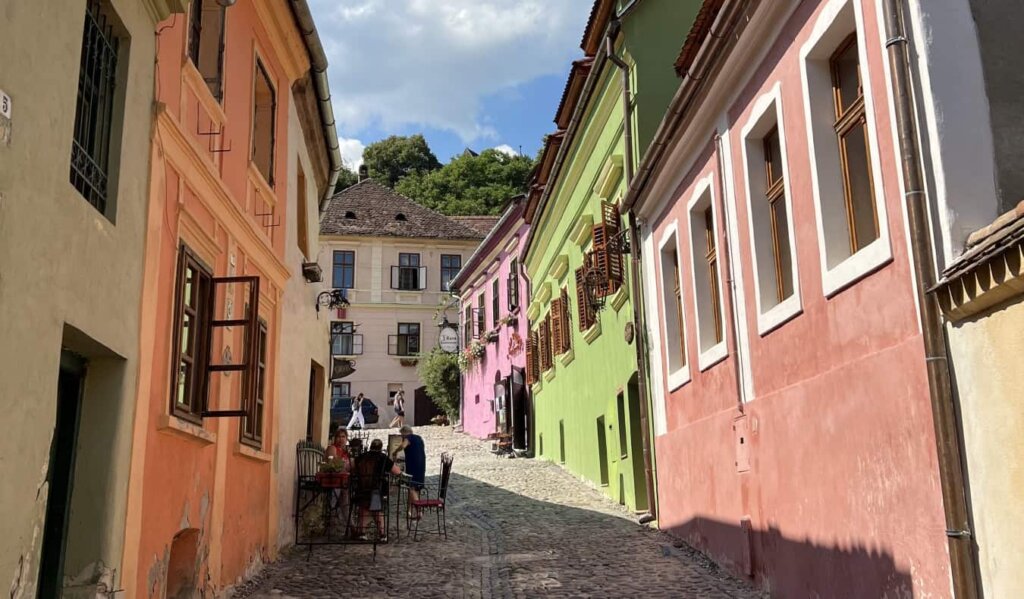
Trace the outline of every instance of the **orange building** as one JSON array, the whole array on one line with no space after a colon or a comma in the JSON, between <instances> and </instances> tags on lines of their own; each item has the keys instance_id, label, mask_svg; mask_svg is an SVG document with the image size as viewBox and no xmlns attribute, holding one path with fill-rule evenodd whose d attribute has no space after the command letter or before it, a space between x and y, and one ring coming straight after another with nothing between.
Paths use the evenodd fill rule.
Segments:
<instances>
[{"instance_id":1,"label":"orange building","mask_svg":"<svg viewBox=\"0 0 1024 599\"><path fill-rule=\"evenodd\" d=\"M305 0L241 0L235 3L212 0L192 0L189 13L165 21L158 27L157 82L143 287L138 404L134 421L122 578L127 597L219 596L274 558L280 541L277 474L280 460L291 461L291 452L278 449L295 440L278 439L282 401L307 411L306 388L299 403L276 384L282 373L278 357L287 306L303 306L312 313L317 286L296 287L288 281L306 274L315 283L314 261L317 203L334 184L341 166L325 75L326 63ZM323 417L309 413L310 423Z\"/></svg>"}]
</instances>

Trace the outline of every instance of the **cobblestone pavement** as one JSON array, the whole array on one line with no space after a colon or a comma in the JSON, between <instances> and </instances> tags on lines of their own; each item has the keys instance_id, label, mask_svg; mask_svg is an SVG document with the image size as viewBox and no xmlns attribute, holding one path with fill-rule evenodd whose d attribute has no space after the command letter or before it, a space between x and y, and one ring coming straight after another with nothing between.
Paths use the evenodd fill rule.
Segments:
<instances>
[{"instance_id":1,"label":"cobblestone pavement","mask_svg":"<svg viewBox=\"0 0 1024 599\"><path fill-rule=\"evenodd\" d=\"M632 515L555 464L538 460L498 458L489 453L489 445L443 427L423 427L417 431L424 437L428 454L428 478L437 472L440 452L452 452L454 460L449 496L448 541L434 536L415 542L403 535L399 541L379 547L375 564L370 546L332 546L288 551L234 595L254 599L393 597L637 597L752 598L761 596L686 547L676 548L668 534L638 525ZM388 431L373 431L384 438Z\"/></svg>"}]
</instances>

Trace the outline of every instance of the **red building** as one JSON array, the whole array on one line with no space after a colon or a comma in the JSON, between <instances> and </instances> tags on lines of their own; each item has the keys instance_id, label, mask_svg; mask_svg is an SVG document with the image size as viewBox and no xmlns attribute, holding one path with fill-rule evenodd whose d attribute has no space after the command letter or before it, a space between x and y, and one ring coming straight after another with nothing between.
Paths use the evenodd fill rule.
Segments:
<instances>
[{"instance_id":1,"label":"red building","mask_svg":"<svg viewBox=\"0 0 1024 599\"><path fill-rule=\"evenodd\" d=\"M952 589L935 439L893 119L893 98L879 2L864 0L813 0L768 2L706 1L676 63L682 86L640 167L624 206L642 220L646 305L652 340L652 385L660 526L681 536L731 570L748 576L778 597L950 596Z\"/></svg>"}]
</instances>

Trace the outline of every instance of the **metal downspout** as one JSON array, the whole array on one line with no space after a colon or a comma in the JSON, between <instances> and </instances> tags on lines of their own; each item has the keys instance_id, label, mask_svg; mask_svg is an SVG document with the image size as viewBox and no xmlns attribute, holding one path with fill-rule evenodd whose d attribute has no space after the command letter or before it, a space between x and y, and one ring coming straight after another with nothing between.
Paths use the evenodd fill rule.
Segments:
<instances>
[{"instance_id":1,"label":"metal downspout","mask_svg":"<svg viewBox=\"0 0 1024 599\"><path fill-rule=\"evenodd\" d=\"M936 298L928 293L936 283L934 256L929 231L926 198L913 102L907 39L901 0L883 0L886 39L885 46L890 63L895 109L895 123L898 135L909 223L911 248L913 252L917 299L920 309L922 331L935 435L954 595L960 599L973 599L980 596L980 580L975 558L966 497L961 448L941 316Z\"/></svg>"},{"instance_id":2,"label":"metal downspout","mask_svg":"<svg viewBox=\"0 0 1024 599\"><path fill-rule=\"evenodd\" d=\"M536 438L534 400L531 384L526 385L528 418L527 457L531 458L536 456ZM526 327L527 339L524 340L524 345L529 343L530 328L530 324L526 315L529 299L532 298L532 283L526 270L524 256L520 252L517 264L524 284L525 298L527 298L527 305L519 305L521 315L526 321ZM521 291L519 301L522 301L524 295Z\"/></svg>"},{"instance_id":3,"label":"metal downspout","mask_svg":"<svg viewBox=\"0 0 1024 599\"><path fill-rule=\"evenodd\" d=\"M642 448L647 498L647 514L640 518L641 524L657 519L657 496L651 435L652 431L649 407L647 337L643 306L643 297L640 278L642 265L641 261L638 222L634 215L630 214L628 229L631 252L630 287L632 301L634 329L634 344L637 360L637 384L640 413L640 427L642 431ZM624 154L626 185L627 190L633 178L633 147L630 67L614 53L613 40L622 25L617 19L612 24L605 41L605 55L619 70L622 76L623 130L625 150Z\"/></svg>"},{"instance_id":4,"label":"metal downspout","mask_svg":"<svg viewBox=\"0 0 1024 599\"><path fill-rule=\"evenodd\" d=\"M742 366L743 354L739 342L739 334L740 316L736 300L737 294L735 268L729 237L730 225L729 211L726 205L724 180L725 174L723 148L721 135L716 132L714 139L716 149L718 169L718 180L722 205L721 212L725 226L724 245L724 255L728 261L727 269L732 317L732 337L734 355L733 362L737 396L737 408L740 414L744 413L746 400L742 374Z\"/></svg>"}]
</instances>

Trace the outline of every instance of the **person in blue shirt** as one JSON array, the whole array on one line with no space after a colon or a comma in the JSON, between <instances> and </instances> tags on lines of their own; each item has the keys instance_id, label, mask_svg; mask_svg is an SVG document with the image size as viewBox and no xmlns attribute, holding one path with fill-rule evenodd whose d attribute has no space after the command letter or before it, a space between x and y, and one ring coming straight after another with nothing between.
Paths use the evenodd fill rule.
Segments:
<instances>
[{"instance_id":1,"label":"person in blue shirt","mask_svg":"<svg viewBox=\"0 0 1024 599\"><path fill-rule=\"evenodd\" d=\"M424 485L426 464L425 447L422 437L413 433L412 428L407 425L400 428L399 432L403 437L401 448L404 452L405 460L405 472L410 478L409 502L411 506L419 497L419 492ZM410 517L418 519L418 513L410 513Z\"/></svg>"}]
</instances>

